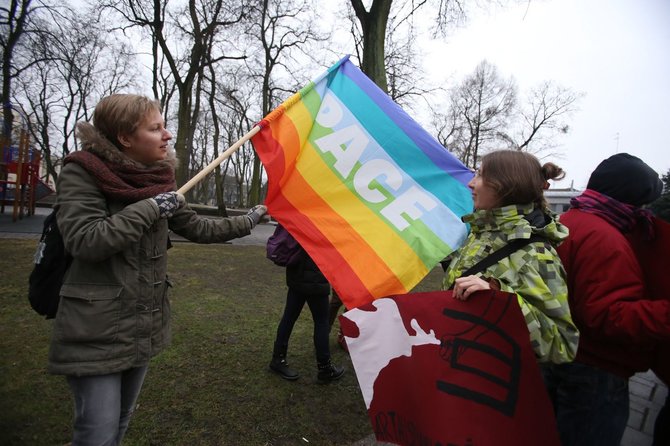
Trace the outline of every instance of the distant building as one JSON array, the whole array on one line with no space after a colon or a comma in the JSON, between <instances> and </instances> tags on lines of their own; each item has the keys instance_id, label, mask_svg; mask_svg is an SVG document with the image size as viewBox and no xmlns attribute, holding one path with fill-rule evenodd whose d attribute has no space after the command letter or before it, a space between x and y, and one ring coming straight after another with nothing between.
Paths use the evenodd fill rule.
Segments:
<instances>
[{"instance_id":1,"label":"distant building","mask_svg":"<svg viewBox=\"0 0 670 446\"><path fill-rule=\"evenodd\" d=\"M574 188L572 184L569 188L556 188L558 189L551 188L546 190L544 194L550 208L554 213L560 214L568 210L570 206L570 200L583 192Z\"/></svg>"}]
</instances>

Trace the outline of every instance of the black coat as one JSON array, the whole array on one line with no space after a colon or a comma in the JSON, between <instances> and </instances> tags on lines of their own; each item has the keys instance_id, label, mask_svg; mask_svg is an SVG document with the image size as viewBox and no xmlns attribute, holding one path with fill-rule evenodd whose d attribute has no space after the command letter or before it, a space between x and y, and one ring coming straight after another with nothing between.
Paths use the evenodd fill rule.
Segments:
<instances>
[{"instance_id":1,"label":"black coat","mask_svg":"<svg viewBox=\"0 0 670 446\"><path fill-rule=\"evenodd\" d=\"M308 254L303 249L301 259L297 264L286 267L286 282L289 288L299 293L315 296L322 295L328 295L330 292L330 286L328 281Z\"/></svg>"}]
</instances>

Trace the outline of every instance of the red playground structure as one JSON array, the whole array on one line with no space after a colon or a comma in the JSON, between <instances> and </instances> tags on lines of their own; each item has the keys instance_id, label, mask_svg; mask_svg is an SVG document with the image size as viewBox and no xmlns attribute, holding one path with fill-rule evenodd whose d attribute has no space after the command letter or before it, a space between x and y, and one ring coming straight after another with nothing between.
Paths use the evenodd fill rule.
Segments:
<instances>
[{"instance_id":1,"label":"red playground structure","mask_svg":"<svg viewBox=\"0 0 670 446\"><path fill-rule=\"evenodd\" d=\"M37 199L37 190L40 183L39 176L41 157L41 152L30 147L28 131L21 129L18 145L2 144L2 158L0 162L0 212L4 214L6 205L13 205L13 221L35 213L35 203Z\"/></svg>"}]
</instances>

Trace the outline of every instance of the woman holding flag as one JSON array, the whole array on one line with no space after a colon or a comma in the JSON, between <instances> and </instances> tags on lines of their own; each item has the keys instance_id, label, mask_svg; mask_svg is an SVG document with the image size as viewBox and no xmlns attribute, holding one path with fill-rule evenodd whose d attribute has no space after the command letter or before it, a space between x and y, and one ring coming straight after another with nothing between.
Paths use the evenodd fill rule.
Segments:
<instances>
[{"instance_id":1,"label":"woman holding flag","mask_svg":"<svg viewBox=\"0 0 670 446\"><path fill-rule=\"evenodd\" d=\"M146 373L150 359L168 346L171 338L167 270L168 230L172 231L192 241L204 243L222 242L249 234L266 210L265 205L252 208L247 215L223 219L209 219L198 216L175 190L175 157L168 144L173 135L167 130L158 102L142 96L127 94L115 94L102 99L96 106L93 116L94 125L82 122L76 126L82 149L67 156L58 183L55 210L65 249L74 258L64 277L59 307L55 318L49 357L49 372L65 376L74 397L74 420L73 445L119 445L123 439Z\"/></svg>"},{"instance_id":2,"label":"woman holding flag","mask_svg":"<svg viewBox=\"0 0 670 446\"><path fill-rule=\"evenodd\" d=\"M468 185L472 192L475 211L461 219L472 227L465 244L455 253L446 271L442 289L453 289L453 296L466 301L475 291L493 289L515 293L527 324L533 349L539 362L565 363L575 359L578 341L578 331L571 318L568 303L565 273L555 248L568 234L567 228L554 219L547 208L543 192L549 185L548 180L561 179L564 175L561 168L552 163L541 165L534 155L514 150L500 150L484 155L480 168ZM520 247L481 271L476 271L473 267L492 253L515 241Z\"/></svg>"}]
</instances>

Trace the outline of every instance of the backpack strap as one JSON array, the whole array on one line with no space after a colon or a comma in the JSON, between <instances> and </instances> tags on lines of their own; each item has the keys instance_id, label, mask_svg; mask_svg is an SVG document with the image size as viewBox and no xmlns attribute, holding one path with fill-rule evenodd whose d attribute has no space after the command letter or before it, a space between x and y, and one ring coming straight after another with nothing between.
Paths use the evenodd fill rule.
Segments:
<instances>
[{"instance_id":1,"label":"backpack strap","mask_svg":"<svg viewBox=\"0 0 670 446\"><path fill-rule=\"evenodd\" d=\"M509 242L504 246L490 254L461 274L461 277L475 274L485 270L489 267L527 245L534 242L545 242L545 238L536 234L532 234L530 238L526 239L516 239Z\"/></svg>"}]
</instances>

